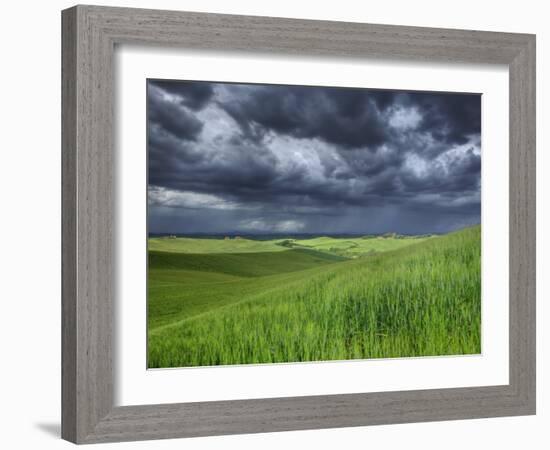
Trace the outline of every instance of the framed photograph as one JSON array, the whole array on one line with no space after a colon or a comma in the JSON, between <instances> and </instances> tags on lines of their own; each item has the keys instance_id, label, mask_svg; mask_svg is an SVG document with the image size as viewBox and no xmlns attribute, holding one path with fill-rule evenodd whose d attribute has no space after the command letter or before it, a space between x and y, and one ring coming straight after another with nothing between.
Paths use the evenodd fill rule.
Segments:
<instances>
[{"instance_id":1,"label":"framed photograph","mask_svg":"<svg viewBox=\"0 0 550 450\"><path fill-rule=\"evenodd\" d=\"M77 444L535 414L535 39L534 35L87 6L76 6L62 12L63 160L62 437Z\"/></svg>"}]
</instances>

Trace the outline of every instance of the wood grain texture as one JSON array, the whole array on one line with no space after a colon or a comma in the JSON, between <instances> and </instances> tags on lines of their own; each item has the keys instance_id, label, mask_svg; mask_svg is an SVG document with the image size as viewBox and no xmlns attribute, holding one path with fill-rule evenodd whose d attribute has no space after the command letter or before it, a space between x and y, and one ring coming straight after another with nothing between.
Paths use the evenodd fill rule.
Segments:
<instances>
[{"instance_id":1,"label":"wood grain texture","mask_svg":"<svg viewBox=\"0 0 550 450\"><path fill-rule=\"evenodd\" d=\"M535 308L536 304L536 175L536 144L535 41L533 38L520 52L509 65L510 79L510 211L510 278L509 282L510 300L510 384L518 390L517 394L534 412L536 400L536 348L535 344L536 330Z\"/></svg>"},{"instance_id":2,"label":"wood grain texture","mask_svg":"<svg viewBox=\"0 0 550 450\"><path fill-rule=\"evenodd\" d=\"M77 58L76 49L76 10L72 9L63 14L62 19L62 173L62 433L63 437L72 441L76 441L76 358L77 354L76 313L77 304L76 277L77 260L76 255L76 100L76 62Z\"/></svg>"},{"instance_id":3,"label":"wood grain texture","mask_svg":"<svg viewBox=\"0 0 550 450\"><path fill-rule=\"evenodd\" d=\"M112 224L113 208L112 196L113 186L112 116L112 44L107 36L96 27L84 8L74 8L65 12L63 18L63 78L67 94L63 99L63 132L66 137L63 141L63 197L63 222L69 225L63 232L63 279L68 288L62 293L63 315L63 400L72 406L62 416L62 437L78 442L92 433L97 423L111 411L113 403L112 353L113 257L112 246L113 228Z\"/></svg>"},{"instance_id":4,"label":"wood grain texture","mask_svg":"<svg viewBox=\"0 0 550 450\"><path fill-rule=\"evenodd\" d=\"M62 437L73 442L85 443L246 433L529 414L535 413L535 39L533 35L319 21L86 6L78 6L63 12L62 102L63 242L62 344L63 348ZM508 65L510 73L510 385L501 386L231 401L114 407L112 361L114 294L113 228L114 198L113 162L115 158L113 114L113 54L115 44L141 44L182 47L204 51L214 50L355 59L367 58Z\"/></svg>"}]
</instances>

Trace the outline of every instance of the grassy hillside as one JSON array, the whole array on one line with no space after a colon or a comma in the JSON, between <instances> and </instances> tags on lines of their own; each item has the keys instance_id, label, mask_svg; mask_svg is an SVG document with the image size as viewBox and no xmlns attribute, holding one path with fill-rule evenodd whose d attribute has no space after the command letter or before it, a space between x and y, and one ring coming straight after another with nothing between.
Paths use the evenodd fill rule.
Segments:
<instances>
[{"instance_id":1,"label":"grassy hillside","mask_svg":"<svg viewBox=\"0 0 550 450\"><path fill-rule=\"evenodd\" d=\"M292 248L308 248L319 251L328 252L350 258L354 258L366 255L370 255L373 253L384 252L401 248L424 241L432 237L385 237L379 236L376 237L343 238L343 239L328 237L319 237L311 239L295 240L285 243L286 246Z\"/></svg>"},{"instance_id":2,"label":"grassy hillside","mask_svg":"<svg viewBox=\"0 0 550 450\"><path fill-rule=\"evenodd\" d=\"M248 253L285 251L287 249L278 245L276 240L269 240L265 241L240 238L222 239L194 238L188 238L182 237L174 238L161 237L157 238L150 238L148 241L148 249L154 251L159 251L183 253L195 254L214 253Z\"/></svg>"},{"instance_id":3,"label":"grassy hillside","mask_svg":"<svg viewBox=\"0 0 550 450\"><path fill-rule=\"evenodd\" d=\"M260 240L241 238L227 238L223 239L178 237L174 238L164 237L150 238L148 242L148 251L193 254L216 254L227 253L236 254L247 253L280 252L287 251L291 249L312 250L326 253L330 253L348 258L353 258L377 252L383 252L400 248L432 238L430 236L416 237L401 236L397 237L370 236L360 237L336 238L323 236L309 239L282 239Z\"/></svg>"},{"instance_id":4,"label":"grassy hillside","mask_svg":"<svg viewBox=\"0 0 550 450\"><path fill-rule=\"evenodd\" d=\"M193 316L212 309L246 299L259 293L264 293L283 284L300 283L310 274L319 273L316 269L343 260L337 256L309 251L291 250L283 252L228 254L191 254L159 252L149 252L148 307L149 328L162 325Z\"/></svg>"},{"instance_id":5,"label":"grassy hillside","mask_svg":"<svg viewBox=\"0 0 550 450\"><path fill-rule=\"evenodd\" d=\"M346 258L320 252L296 249L287 251L273 252L242 253L198 254L190 254L150 251L148 258L150 267L154 270L161 269L186 270L222 273L245 277L269 275L306 269L316 266L344 260Z\"/></svg>"},{"instance_id":6,"label":"grassy hillside","mask_svg":"<svg viewBox=\"0 0 550 450\"><path fill-rule=\"evenodd\" d=\"M331 238L319 238L288 247L269 241L245 242L244 248L277 246L281 249L237 254L229 251L230 241L217 240L226 251L215 250L215 255L193 254L151 252L149 262L148 367L168 367L323 360L480 353L480 227L473 227L449 235L424 239L405 238L392 240L407 241L405 246L387 241L399 248L363 258L349 259L334 257L336 245L346 249L358 239L335 241ZM365 242L379 240L369 237Z\"/></svg>"}]
</instances>

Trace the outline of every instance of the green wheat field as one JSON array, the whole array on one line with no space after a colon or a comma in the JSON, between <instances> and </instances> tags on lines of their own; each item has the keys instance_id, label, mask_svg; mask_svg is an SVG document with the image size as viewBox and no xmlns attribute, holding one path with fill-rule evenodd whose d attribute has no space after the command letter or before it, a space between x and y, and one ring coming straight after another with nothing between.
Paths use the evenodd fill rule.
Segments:
<instances>
[{"instance_id":1,"label":"green wheat field","mask_svg":"<svg viewBox=\"0 0 550 450\"><path fill-rule=\"evenodd\" d=\"M481 350L481 246L480 225L439 236L401 236L393 234L347 238L319 237L308 239L281 238L269 240L238 238L189 238L161 237L148 239L148 368L155 368L318 361L446 355L480 354Z\"/></svg>"}]
</instances>

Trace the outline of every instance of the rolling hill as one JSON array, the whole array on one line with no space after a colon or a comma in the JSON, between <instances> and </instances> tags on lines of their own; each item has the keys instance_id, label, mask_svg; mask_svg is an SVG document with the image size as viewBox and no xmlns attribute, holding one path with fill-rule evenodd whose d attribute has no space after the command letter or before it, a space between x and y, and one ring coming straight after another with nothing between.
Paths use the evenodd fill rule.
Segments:
<instances>
[{"instance_id":1,"label":"rolling hill","mask_svg":"<svg viewBox=\"0 0 550 450\"><path fill-rule=\"evenodd\" d=\"M282 240L262 241L231 239L154 238L149 241L148 313L148 366L152 368L345 359L480 353L481 306L480 229L478 225L440 237L406 238L320 238L292 241L292 245L281 245Z\"/></svg>"}]
</instances>

